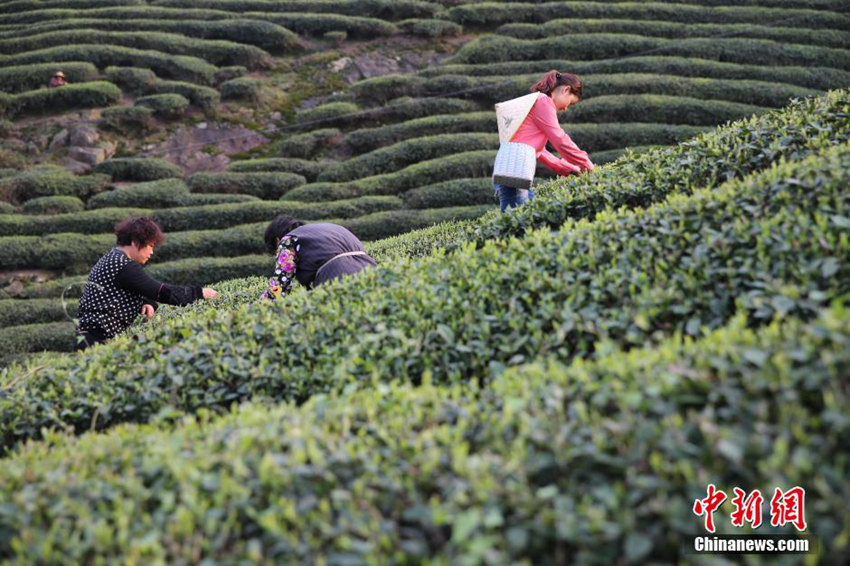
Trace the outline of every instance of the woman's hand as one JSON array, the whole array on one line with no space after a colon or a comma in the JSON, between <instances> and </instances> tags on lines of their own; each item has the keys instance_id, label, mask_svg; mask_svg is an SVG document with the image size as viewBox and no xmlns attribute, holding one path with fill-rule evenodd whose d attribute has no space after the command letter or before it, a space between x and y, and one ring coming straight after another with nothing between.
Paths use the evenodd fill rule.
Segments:
<instances>
[{"instance_id":1,"label":"woman's hand","mask_svg":"<svg viewBox=\"0 0 850 566\"><path fill-rule=\"evenodd\" d=\"M207 300L216 298L218 296L218 292L211 288L203 288L202 292L203 294L203 298Z\"/></svg>"},{"instance_id":2,"label":"woman's hand","mask_svg":"<svg viewBox=\"0 0 850 566\"><path fill-rule=\"evenodd\" d=\"M145 304L141 309L141 314L147 319L145 320L150 320L155 315L155 310L153 306L149 304Z\"/></svg>"}]
</instances>

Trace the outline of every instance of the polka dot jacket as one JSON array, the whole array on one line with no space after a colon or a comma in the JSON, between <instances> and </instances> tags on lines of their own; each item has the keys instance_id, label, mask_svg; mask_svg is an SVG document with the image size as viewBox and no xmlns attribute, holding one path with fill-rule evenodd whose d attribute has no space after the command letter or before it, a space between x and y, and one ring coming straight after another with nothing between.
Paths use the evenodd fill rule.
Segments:
<instances>
[{"instance_id":1,"label":"polka dot jacket","mask_svg":"<svg viewBox=\"0 0 850 566\"><path fill-rule=\"evenodd\" d=\"M158 301L176 305L185 305L202 297L202 288L193 286L181 286L162 283L149 276L139 264L130 259L116 247L103 256L95 265L90 272L79 306L80 329L84 331L93 330L102 330L107 337L111 338L127 329L140 314L143 305L149 304L156 308Z\"/></svg>"}]
</instances>

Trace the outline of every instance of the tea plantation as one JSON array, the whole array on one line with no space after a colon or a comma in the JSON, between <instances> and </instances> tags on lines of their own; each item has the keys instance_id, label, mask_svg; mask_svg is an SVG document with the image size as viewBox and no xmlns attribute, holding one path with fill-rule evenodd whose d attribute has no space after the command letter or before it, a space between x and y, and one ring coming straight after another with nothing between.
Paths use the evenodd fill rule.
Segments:
<instances>
[{"instance_id":1,"label":"tea plantation","mask_svg":"<svg viewBox=\"0 0 850 566\"><path fill-rule=\"evenodd\" d=\"M805 485L809 528L821 544L809 562L831 564L846 558L847 434L850 264L850 91L842 90L708 132L673 148L648 151L581 177L553 182L517 213L441 225L370 245L382 267L274 304L256 303L261 277L222 284L223 298L214 303L173 310L155 324L81 355L45 357L0 373L4 466L0 472L0 556L12 563L144 562L149 563L274 563L281 560L328 563L549 563L553 555L570 564L675 563L681 560L680 538L700 527L690 507L708 483L757 487Z\"/></svg>"},{"instance_id":2,"label":"tea plantation","mask_svg":"<svg viewBox=\"0 0 850 566\"><path fill-rule=\"evenodd\" d=\"M850 16L840 0L601 2L428 2L416 0L203 0L104 0L32 1L0 1L0 130L87 108L100 108L100 129L118 144L203 120L231 120L239 107L282 111L282 120L261 131L273 141L263 149L234 157L226 171L187 174L164 153L121 153L79 176L44 161L21 162L0 146L0 260L5 274L38 269L49 281L0 294L7 311L0 340L0 364L43 350L69 351L74 303L87 270L110 245L112 225L127 215L153 215L170 236L151 267L152 273L178 283L221 280L267 273L259 236L264 221L283 211L308 220L331 220L349 227L363 240L378 240L441 222L474 219L496 206L488 178L498 143L491 104L523 94L542 73L552 68L573 70L585 79L585 100L563 115L565 130L600 164L616 160L628 146L636 153L680 142L722 123L785 106L790 100L850 86ZM346 45L368 45L405 37L448 54L419 71L360 79L349 85L327 63L346 54ZM65 72L71 84L60 88L43 88L57 68Z\"/></svg>"},{"instance_id":3,"label":"tea plantation","mask_svg":"<svg viewBox=\"0 0 850 566\"><path fill-rule=\"evenodd\" d=\"M850 436L850 13L840 0L471 1L452 0L0 0L0 281L0 330L0 564L489 564L841 564L850 562L848 443ZM88 269L114 244L113 225L131 215L153 216L168 234L146 271L169 282L213 285L222 294L214 301L160 310L154 319L109 343L74 355L74 316ZM562 126L599 166L591 174L559 179L539 168L534 201L501 216L489 179L498 143L493 103L520 95L551 68L576 72L585 82L585 99L561 115ZM724 491L804 487L813 554L730 557L685 555L685 538L704 529L692 506L711 483ZM257 300L271 269L261 232L277 213L345 225L364 241L379 268L269 304ZM269 140L249 151L197 148L226 166L190 171L164 148L179 131L223 124ZM58 130L84 121L113 150L82 172L66 168L71 150L54 147ZM381 45L406 49L412 71L351 74ZM797 534L793 527L734 528L729 500L715 515L719 533ZM49 131L44 147L15 140ZM57 69L71 84L44 88Z\"/></svg>"}]
</instances>

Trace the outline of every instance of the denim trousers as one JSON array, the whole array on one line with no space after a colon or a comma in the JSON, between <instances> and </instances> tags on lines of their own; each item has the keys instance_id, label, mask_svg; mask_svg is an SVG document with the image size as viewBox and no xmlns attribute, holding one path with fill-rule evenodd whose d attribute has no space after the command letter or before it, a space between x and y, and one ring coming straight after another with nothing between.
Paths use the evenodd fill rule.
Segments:
<instances>
[{"instance_id":1,"label":"denim trousers","mask_svg":"<svg viewBox=\"0 0 850 566\"><path fill-rule=\"evenodd\" d=\"M524 190L506 186L494 182L494 189L499 199L501 212L504 213L508 208L521 206L528 200L532 200L534 196L533 189Z\"/></svg>"}]
</instances>

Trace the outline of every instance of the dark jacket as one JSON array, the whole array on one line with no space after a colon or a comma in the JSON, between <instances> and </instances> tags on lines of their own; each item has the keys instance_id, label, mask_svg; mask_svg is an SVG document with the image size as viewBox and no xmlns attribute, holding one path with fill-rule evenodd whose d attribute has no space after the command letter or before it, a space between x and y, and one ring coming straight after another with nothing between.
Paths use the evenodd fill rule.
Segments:
<instances>
[{"instance_id":1,"label":"dark jacket","mask_svg":"<svg viewBox=\"0 0 850 566\"><path fill-rule=\"evenodd\" d=\"M156 308L158 302L183 306L203 297L202 288L198 286L179 286L159 282L145 272L142 266L130 259L120 249L114 248L102 257L91 270L79 306L80 330L102 331L107 338L111 338L127 329L140 314L143 305L150 304Z\"/></svg>"}]
</instances>

